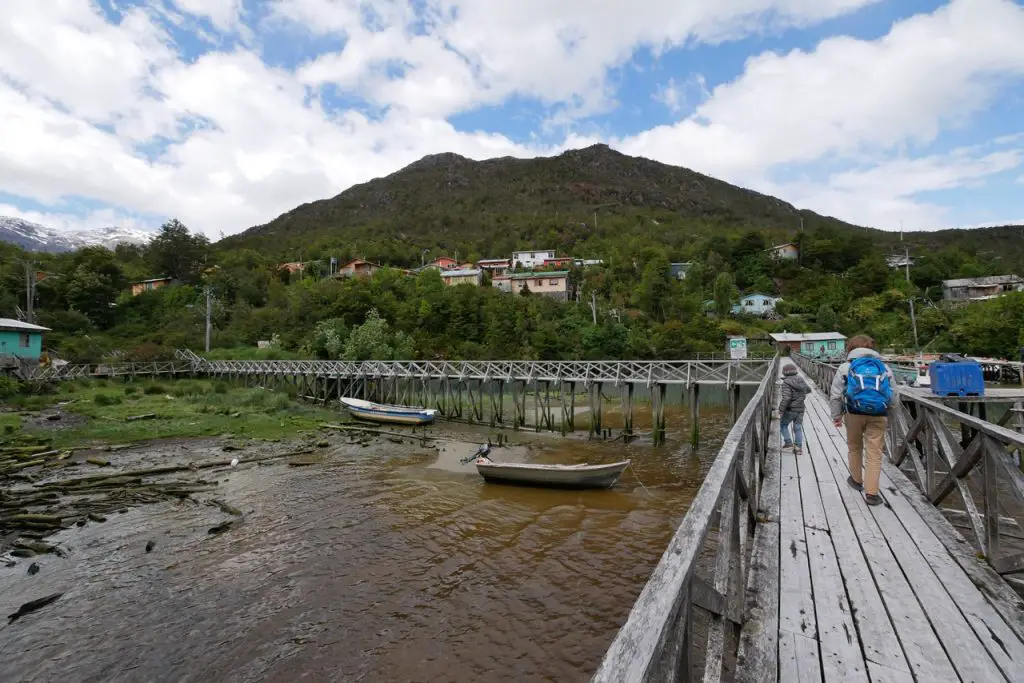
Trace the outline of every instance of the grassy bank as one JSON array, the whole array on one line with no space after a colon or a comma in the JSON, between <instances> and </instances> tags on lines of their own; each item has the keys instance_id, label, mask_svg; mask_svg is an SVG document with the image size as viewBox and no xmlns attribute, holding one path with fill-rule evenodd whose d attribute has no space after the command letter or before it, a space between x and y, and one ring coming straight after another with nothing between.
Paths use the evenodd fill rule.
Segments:
<instances>
[{"instance_id":1,"label":"grassy bank","mask_svg":"<svg viewBox=\"0 0 1024 683\"><path fill-rule=\"evenodd\" d=\"M121 443L160 438L214 436L228 433L243 438L268 439L289 437L302 430L314 429L326 421L336 422L344 417L339 411L316 407L301 402L286 393L254 388L239 388L220 381L180 379L176 380L125 383L117 380L85 380L60 384L55 393L20 397L10 402L23 414L0 414L0 429L9 424L16 431L44 434L51 439L54 448L88 445L94 443ZM42 416L58 409L67 415L50 423ZM152 418L130 420L144 415Z\"/></svg>"}]
</instances>

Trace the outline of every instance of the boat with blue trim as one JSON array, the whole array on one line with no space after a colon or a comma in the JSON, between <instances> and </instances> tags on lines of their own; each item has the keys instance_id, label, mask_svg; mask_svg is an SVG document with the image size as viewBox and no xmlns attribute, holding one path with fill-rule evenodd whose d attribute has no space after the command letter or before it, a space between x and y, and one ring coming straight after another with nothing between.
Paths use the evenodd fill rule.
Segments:
<instances>
[{"instance_id":1,"label":"boat with blue trim","mask_svg":"<svg viewBox=\"0 0 1024 683\"><path fill-rule=\"evenodd\" d=\"M418 407L381 404L354 398L342 397L340 401L354 418L373 422L393 424L416 425L423 425L432 423L436 415L436 410Z\"/></svg>"}]
</instances>

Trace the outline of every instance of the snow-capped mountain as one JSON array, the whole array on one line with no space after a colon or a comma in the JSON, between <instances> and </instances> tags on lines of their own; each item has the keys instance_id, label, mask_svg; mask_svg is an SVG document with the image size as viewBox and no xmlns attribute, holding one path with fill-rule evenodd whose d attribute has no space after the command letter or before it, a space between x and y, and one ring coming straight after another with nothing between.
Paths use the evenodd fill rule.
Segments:
<instances>
[{"instance_id":1,"label":"snow-capped mountain","mask_svg":"<svg viewBox=\"0 0 1024 683\"><path fill-rule=\"evenodd\" d=\"M104 246L112 249L118 244L144 244L150 241L155 233L139 229L112 226L93 230L61 231L17 218L0 216L0 241L12 243L24 249L31 251L60 252L70 251L86 246Z\"/></svg>"}]
</instances>

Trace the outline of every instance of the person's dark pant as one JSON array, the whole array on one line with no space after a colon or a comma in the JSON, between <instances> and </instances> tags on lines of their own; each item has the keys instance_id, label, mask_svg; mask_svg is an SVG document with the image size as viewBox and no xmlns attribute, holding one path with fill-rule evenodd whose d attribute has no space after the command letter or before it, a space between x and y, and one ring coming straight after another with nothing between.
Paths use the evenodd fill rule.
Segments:
<instances>
[{"instance_id":1,"label":"person's dark pant","mask_svg":"<svg viewBox=\"0 0 1024 683\"><path fill-rule=\"evenodd\" d=\"M798 448L802 448L803 436L802 421L805 414L789 411L784 411L781 416L781 432L783 439L783 446L787 447L794 445ZM791 439L789 425L792 424L792 437Z\"/></svg>"}]
</instances>

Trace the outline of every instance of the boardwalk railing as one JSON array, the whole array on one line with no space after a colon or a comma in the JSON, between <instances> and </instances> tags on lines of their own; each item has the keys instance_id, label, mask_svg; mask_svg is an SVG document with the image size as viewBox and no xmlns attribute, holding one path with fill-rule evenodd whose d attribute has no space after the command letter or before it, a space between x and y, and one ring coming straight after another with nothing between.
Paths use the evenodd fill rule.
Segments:
<instances>
[{"instance_id":1,"label":"boardwalk railing","mask_svg":"<svg viewBox=\"0 0 1024 683\"><path fill-rule=\"evenodd\" d=\"M86 364L66 364L32 368L23 378L27 381L59 381L83 378L103 378L185 374L192 373L195 367L193 363L187 360Z\"/></svg>"},{"instance_id":2,"label":"boardwalk railing","mask_svg":"<svg viewBox=\"0 0 1024 683\"><path fill-rule=\"evenodd\" d=\"M1007 514L1020 525L1020 513L1024 508L1024 474L1020 470L1015 452L1024 452L1024 436L1002 426L1014 413L1008 410L1001 423L995 424L955 409L937 400L925 398L901 388L897 390L898 399L890 409L886 449L891 462L902 469L931 503L937 506L959 502L967 516L972 532L967 539L998 573L1005 575L1024 571L1024 553L1006 553L1002 551L1004 530L1000 520ZM793 360L822 387L829 387L837 368L794 355Z\"/></svg>"},{"instance_id":3,"label":"boardwalk railing","mask_svg":"<svg viewBox=\"0 0 1024 683\"><path fill-rule=\"evenodd\" d=\"M725 360L633 361L369 361L360 362L307 360L207 360L183 350L181 357L186 357L197 366L196 370L218 375L308 375L338 379L449 379L482 381L499 380L509 381L544 382L612 383L616 385L627 383L652 385L659 384L693 384L756 385L760 383L773 359L731 361Z\"/></svg>"},{"instance_id":4,"label":"boardwalk railing","mask_svg":"<svg viewBox=\"0 0 1024 683\"><path fill-rule=\"evenodd\" d=\"M747 571L751 566L753 530L759 521L759 507L775 397L777 358L762 377L759 388L730 431L688 511L606 655L593 680L603 683L692 680L696 655L694 620L698 609L710 613L707 642L704 648L705 680L719 680L725 662L733 655L747 595ZM698 576L698 564L703 551L710 552L709 538L717 520L717 532L710 580Z\"/></svg>"}]
</instances>

